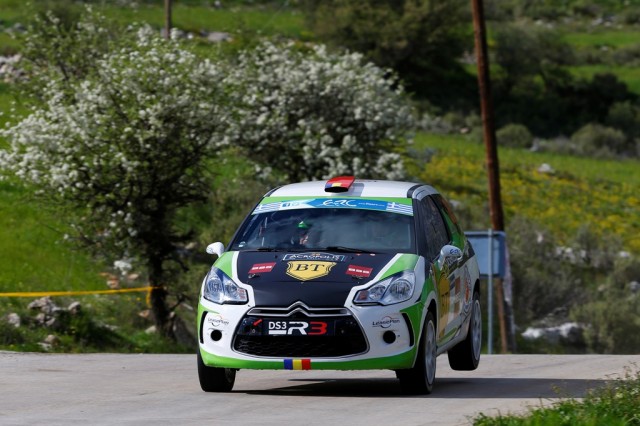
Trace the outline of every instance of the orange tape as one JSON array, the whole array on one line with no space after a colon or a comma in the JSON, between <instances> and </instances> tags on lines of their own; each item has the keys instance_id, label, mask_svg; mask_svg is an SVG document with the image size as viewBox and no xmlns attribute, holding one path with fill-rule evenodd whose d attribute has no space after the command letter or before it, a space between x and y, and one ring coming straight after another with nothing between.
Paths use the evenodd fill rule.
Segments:
<instances>
[{"instance_id":1,"label":"orange tape","mask_svg":"<svg viewBox=\"0 0 640 426\"><path fill-rule=\"evenodd\" d=\"M101 290L73 291L60 291L38 292L14 292L0 293L0 297L34 297L57 296L85 295L104 294L114 294L146 291L150 292L154 287L149 286L145 287L129 288L123 289Z\"/></svg>"}]
</instances>

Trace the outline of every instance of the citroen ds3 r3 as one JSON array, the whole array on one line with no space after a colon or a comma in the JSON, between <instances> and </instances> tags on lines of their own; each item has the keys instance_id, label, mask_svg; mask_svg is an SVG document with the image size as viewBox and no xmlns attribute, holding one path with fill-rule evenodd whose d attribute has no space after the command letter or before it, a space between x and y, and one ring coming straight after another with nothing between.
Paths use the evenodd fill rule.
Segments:
<instances>
[{"instance_id":1,"label":"citroen ds3 r3","mask_svg":"<svg viewBox=\"0 0 640 426\"><path fill-rule=\"evenodd\" d=\"M479 296L479 271L475 255L446 200L431 186L404 182L356 179L348 175L328 180L291 184L269 191L246 218L227 247L220 242L209 245L207 252L219 256L202 283L197 314L199 346L197 358L200 385L204 391L221 392L232 390L238 369L333 370L386 369L394 370L403 390L409 393L431 393L434 384L437 356L446 352L453 370L475 370L480 360L482 323Z\"/></svg>"}]
</instances>

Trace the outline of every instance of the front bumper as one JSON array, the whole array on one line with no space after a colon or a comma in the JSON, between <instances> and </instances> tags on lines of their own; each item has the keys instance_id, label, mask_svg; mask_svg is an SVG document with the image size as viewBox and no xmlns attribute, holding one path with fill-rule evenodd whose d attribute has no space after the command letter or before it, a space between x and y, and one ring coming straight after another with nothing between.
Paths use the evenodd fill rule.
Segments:
<instances>
[{"instance_id":1,"label":"front bumper","mask_svg":"<svg viewBox=\"0 0 640 426\"><path fill-rule=\"evenodd\" d=\"M286 308L261 309L245 305L217 305L202 299L198 307L199 329L199 346L203 361L207 366L242 369L321 369L334 370L379 369L399 369L412 367L415 359L423 313L421 304L385 306L350 306L318 310L299 305ZM274 316L289 319L293 317L303 320L331 319L337 323L348 324L348 333L336 333L331 336L276 336L252 335L246 331L247 318L254 323L256 318L273 318Z\"/></svg>"}]
</instances>

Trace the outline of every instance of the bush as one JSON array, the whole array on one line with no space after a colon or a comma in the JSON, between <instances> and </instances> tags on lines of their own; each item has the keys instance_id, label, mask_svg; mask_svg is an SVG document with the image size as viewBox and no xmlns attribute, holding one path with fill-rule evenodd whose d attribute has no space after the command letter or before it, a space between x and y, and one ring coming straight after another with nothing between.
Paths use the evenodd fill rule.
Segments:
<instances>
[{"instance_id":1,"label":"bush","mask_svg":"<svg viewBox=\"0 0 640 426\"><path fill-rule=\"evenodd\" d=\"M362 53L367 59L384 68L392 68L398 73L412 93L439 106L471 108L476 103L468 104L477 92L474 77L465 71L459 60L463 53L473 49L473 39L468 23L472 21L468 15L468 0L310 0L305 2L310 26L320 39L335 46Z\"/></svg>"},{"instance_id":2,"label":"bush","mask_svg":"<svg viewBox=\"0 0 640 426\"><path fill-rule=\"evenodd\" d=\"M627 139L623 132L619 130L598 124L591 123L582 127L572 135L571 140L578 155L582 155L598 157L610 157L625 152L627 148Z\"/></svg>"},{"instance_id":3,"label":"bush","mask_svg":"<svg viewBox=\"0 0 640 426\"><path fill-rule=\"evenodd\" d=\"M575 268L557 252L558 243L552 234L538 224L522 217L516 216L511 220L507 231L513 279L513 300L515 320L520 324L528 324L537 319L543 318L559 307L569 307L579 303L584 299L585 293L581 286L580 276L575 274Z\"/></svg>"},{"instance_id":4,"label":"bush","mask_svg":"<svg viewBox=\"0 0 640 426\"><path fill-rule=\"evenodd\" d=\"M592 301L575 307L572 311L572 317L577 321L588 325L584 332L584 336L590 351L594 353L621 354L637 354L640 350L640 297L639 293L631 293L627 290L617 289L611 285L603 288L593 295Z\"/></svg>"},{"instance_id":5,"label":"bush","mask_svg":"<svg viewBox=\"0 0 640 426\"><path fill-rule=\"evenodd\" d=\"M629 25L635 25L640 24L640 7L636 6L626 6L624 11L621 14L621 19L624 24Z\"/></svg>"},{"instance_id":6,"label":"bush","mask_svg":"<svg viewBox=\"0 0 640 426\"><path fill-rule=\"evenodd\" d=\"M640 66L640 44L632 44L634 45L626 46L622 47L612 53L612 57L615 64L625 66L636 67Z\"/></svg>"},{"instance_id":7,"label":"bush","mask_svg":"<svg viewBox=\"0 0 640 426\"><path fill-rule=\"evenodd\" d=\"M497 131L496 135L498 144L501 146L516 148L531 148L533 141L533 136L525 125L518 124L508 124Z\"/></svg>"},{"instance_id":8,"label":"bush","mask_svg":"<svg viewBox=\"0 0 640 426\"><path fill-rule=\"evenodd\" d=\"M624 132L628 139L640 138L640 106L627 102L620 102L612 105L608 113L606 120L606 124L611 127L615 128ZM626 149L630 149L628 145Z\"/></svg>"}]
</instances>

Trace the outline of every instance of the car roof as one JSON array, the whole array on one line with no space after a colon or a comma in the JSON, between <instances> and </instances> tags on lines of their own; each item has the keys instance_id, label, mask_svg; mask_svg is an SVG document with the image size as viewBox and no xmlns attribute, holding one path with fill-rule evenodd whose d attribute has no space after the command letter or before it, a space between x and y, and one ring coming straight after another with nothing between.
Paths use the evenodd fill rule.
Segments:
<instances>
[{"instance_id":1,"label":"car roof","mask_svg":"<svg viewBox=\"0 0 640 426\"><path fill-rule=\"evenodd\" d=\"M326 185L328 181L315 181L296 183L285 185L274 189L265 195L265 197L311 196L326 197L336 196L341 197L361 197L365 198L378 197L403 198L414 198L418 193L435 194L439 192L432 187L427 185L410 182L383 180L356 179L349 187L347 191L337 193L326 191Z\"/></svg>"}]
</instances>

